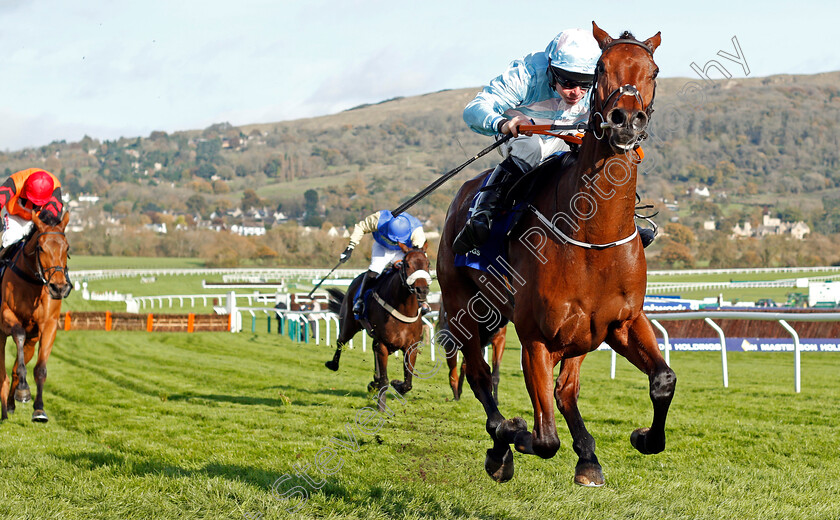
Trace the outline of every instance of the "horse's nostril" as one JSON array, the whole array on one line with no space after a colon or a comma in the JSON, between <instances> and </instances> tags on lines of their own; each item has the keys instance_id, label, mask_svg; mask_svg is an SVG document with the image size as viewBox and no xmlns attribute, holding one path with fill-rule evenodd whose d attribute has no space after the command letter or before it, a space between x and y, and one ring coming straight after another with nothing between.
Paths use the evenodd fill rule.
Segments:
<instances>
[{"instance_id":1,"label":"horse's nostril","mask_svg":"<svg viewBox=\"0 0 840 520\"><path fill-rule=\"evenodd\" d=\"M609 112L608 116L609 122L616 126L621 126L625 123L626 119L624 112L620 109L614 109Z\"/></svg>"},{"instance_id":2,"label":"horse's nostril","mask_svg":"<svg viewBox=\"0 0 840 520\"><path fill-rule=\"evenodd\" d=\"M632 123L634 130L639 131L643 130L647 125L647 117L644 112L639 111L633 118Z\"/></svg>"}]
</instances>

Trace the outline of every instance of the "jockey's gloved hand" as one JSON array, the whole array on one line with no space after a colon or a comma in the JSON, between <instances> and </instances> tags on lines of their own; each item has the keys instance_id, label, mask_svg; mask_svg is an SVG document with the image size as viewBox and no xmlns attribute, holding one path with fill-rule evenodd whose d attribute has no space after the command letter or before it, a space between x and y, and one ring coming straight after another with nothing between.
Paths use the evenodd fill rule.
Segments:
<instances>
[{"instance_id":1,"label":"jockey's gloved hand","mask_svg":"<svg viewBox=\"0 0 840 520\"><path fill-rule=\"evenodd\" d=\"M354 248L349 246L341 253L340 258L340 263L344 263L348 260L349 260L352 254Z\"/></svg>"}]
</instances>

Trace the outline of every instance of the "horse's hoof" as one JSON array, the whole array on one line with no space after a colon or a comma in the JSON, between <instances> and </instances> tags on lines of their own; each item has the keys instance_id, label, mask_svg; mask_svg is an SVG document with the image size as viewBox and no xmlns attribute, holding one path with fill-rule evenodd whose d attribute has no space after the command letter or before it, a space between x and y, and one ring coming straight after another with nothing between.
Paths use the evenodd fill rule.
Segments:
<instances>
[{"instance_id":1,"label":"horse's hoof","mask_svg":"<svg viewBox=\"0 0 840 520\"><path fill-rule=\"evenodd\" d=\"M517 433L522 432L528 432L527 422L522 417L515 417L510 419L506 419L497 426L495 433L496 440L497 440L509 443L513 443Z\"/></svg>"},{"instance_id":2,"label":"horse's hoof","mask_svg":"<svg viewBox=\"0 0 840 520\"><path fill-rule=\"evenodd\" d=\"M631 435L630 441L632 446L638 451L643 454L654 454L662 452L665 447L665 441L664 434L660 442L655 441L651 437L650 432L650 428L644 427L635 430Z\"/></svg>"},{"instance_id":3,"label":"horse's hoof","mask_svg":"<svg viewBox=\"0 0 840 520\"><path fill-rule=\"evenodd\" d=\"M490 477L497 482L501 483L509 481L513 477L514 469L513 454L509 447L501 458L495 456L492 449L487 450L485 462L485 470Z\"/></svg>"},{"instance_id":4,"label":"horse's hoof","mask_svg":"<svg viewBox=\"0 0 840 520\"><path fill-rule=\"evenodd\" d=\"M29 389L16 389L14 396L16 401L23 403L25 403L31 400L31 393Z\"/></svg>"},{"instance_id":5,"label":"horse's hoof","mask_svg":"<svg viewBox=\"0 0 840 520\"><path fill-rule=\"evenodd\" d=\"M587 462L585 463L579 463L576 468L574 482L578 485L588 487L600 487L604 485L605 481L603 475L601 466L596 463Z\"/></svg>"},{"instance_id":6,"label":"horse's hoof","mask_svg":"<svg viewBox=\"0 0 840 520\"><path fill-rule=\"evenodd\" d=\"M35 410L33 413L32 417L32 421L35 422L45 423L48 422L48 418L46 413L42 410Z\"/></svg>"},{"instance_id":7,"label":"horse's hoof","mask_svg":"<svg viewBox=\"0 0 840 520\"><path fill-rule=\"evenodd\" d=\"M339 367L338 363L332 360L325 362L325 366L329 369L333 371L338 371Z\"/></svg>"},{"instance_id":8,"label":"horse's hoof","mask_svg":"<svg viewBox=\"0 0 840 520\"><path fill-rule=\"evenodd\" d=\"M411 390L412 386L407 386L404 381L392 380L391 385L400 395L404 395Z\"/></svg>"}]
</instances>

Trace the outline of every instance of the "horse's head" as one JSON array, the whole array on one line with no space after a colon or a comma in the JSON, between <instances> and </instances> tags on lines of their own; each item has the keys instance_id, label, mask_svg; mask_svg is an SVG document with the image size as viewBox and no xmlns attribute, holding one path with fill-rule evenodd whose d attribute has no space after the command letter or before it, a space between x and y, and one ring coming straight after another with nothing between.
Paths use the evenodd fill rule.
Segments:
<instances>
[{"instance_id":1,"label":"horse's head","mask_svg":"<svg viewBox=\"0 0 840 520\"><path fill-rule=\"evenodd\" d=\"M635 148L646 136L645 132L652 112L655 92L655 79L659 70L653 59L654 50L662 43L660 33L642 42L626 31L617 39L613 39L593 22L593 34L602 51L595 73L595 82L592 103L592 113L590 123L595 129L596 134L603 129L602 137L608 134L611 147L618 153L624 153Z\"/></svg>"},{"instance_id":2,"label":"horse's head","mask_svg":"<svg viewBox=\"0 0 840 520\"><path fill-rule=\"evenodd\" d=\"M429 291L431 282L430 265L429 260L426 254L428 242L421 248L408 248L405 244L399 243L401 250L405 253L400 270L400 274L403 284L407 287L409 291L415 294L420 302L425 302Z\"/></svg>"},{"instance_id":3,"label":"horse's head","mask_svg":"<svg viewBox=\"0 0 840 520\"><path fill-rule=\"evenodd\" d=\"M67 260L69 256L69 246L64 231L69 220L69 213L65 212L60 221L49 219L41 220L37 214L33 211L32 220L35 225L34 237L27 242L25 252L27 256L35 255L35 271L41 282L46 285L51 297L55 299L61 299L69 295L72 288L67 272Z\"/></svg>"}]
</instances>

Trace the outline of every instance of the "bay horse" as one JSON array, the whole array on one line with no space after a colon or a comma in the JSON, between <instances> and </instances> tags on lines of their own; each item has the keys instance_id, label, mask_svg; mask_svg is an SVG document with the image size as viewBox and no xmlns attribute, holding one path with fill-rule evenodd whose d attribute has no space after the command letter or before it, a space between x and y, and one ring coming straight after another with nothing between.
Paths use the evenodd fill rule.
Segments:
<instances>
[{"instance_id":1,"label":"bay horse","mask_svg":"<svg viewBox=\"0 0 840 520\"><path fill-rule=\"evenodd\" d=\"M363 328L373 337L374 367L374 379L368 386L368 390L376 390L379 396L378 405L380 412L385 410L385 390L389 385L387 366L389 355L401 350L404 355L404 381L393 380L389 383L401 396L411 390L417 352L423 333L420 304L426 301L431 281L429 260L426 254L427 243L421 248L410 248L400 243L405 256L389 271L385 272L377 279L372 287L371 299L367 303L367 319L361 321L356 319L352 311L353 299L336 288L327 289L330 295L329 310L339 315L339 331L336 342L337 346L333 359L324 365L337 372L342 349ZM347 294L353 296L366 273L362 273L349 286Z\"/></svg>"},{"instance_id":2,"label":"bay horse","mask_svg":"<svg viewBox=\"0 0 840 520\"><path fill-rule=\"evenodd\" d=\"M498 405L498 387L500 380L500 365L504 352L506 344L507 325L500 327L490 338L490 345L492 348L492 369L491 376L493 388L492 392L494 399ZM459 373L457 359L457 349L456 351L448 352L446 357L449 370L449 384L452 391L454 400L458 402L462 393L464 379L466 374L466 358L462 359ZM447 330L447 316L443 307L441 305L439 323L442 330Z\"/></svg>"},{"instance_id":3,"label":"bay horse","mask_svg":"<svg viewBox=\"0 0 840 520\"><path fill-rule=\"evenodd\" d=\"M43 406L43 388L47 374L46 366L56 337L62 300L70 293L72 286L68 278L67 263L69 247L64 231L69 220L69 213L65 212L60 221L48 223L33 212L32 219L35 227L4 271L0 282L2 298L0 305L0 368L2 380L0 387L0 405L2 412L0 419L4 420L15 411L15 401L28 402L32 396L26 380L26 365L34 355L35 344L40 342L37 361L33 372L38 390L33 405L32 422L48 422L48 417ZM10 385L5 364L5 344L10 335L18 348Z\"/></svg>"},{"instance_id":4,"label":"bay horse","mask_svg":"<svg viewBox=\"0 0 840 520\"><path fill-rule=\"evenodd\" d=\"M647 375L654 413L651 426L637 429L630 436L631 445L642 454L660 453L665 447L665 420L676 387L676 376L662 359L651 323L642 310L646 284L646 262L634 220L637 165L641 156L635 149L642 140L651 114L658 68L652 56L661 41L660 33L642 42L626 32L615 40L593 22L593 34L603 53L596 67L589 123L576 162L548 161L531 172L539 184L507 242L508 272L503 279L490 277L479 271L453 265L452 240L465 223L469 206L486 173L463 184L449 208L438 254L437 271L452 340L461 348L467 362L467 380L487 413L486 429L493 442L485 457L485 471L495 480L502 483L514 477L512 445L518 452L552 458L560 447L552 400L567 422L578 458L573 482L586 486L602 486L605 480L595 452L595 441L585 427L578 408L579 372L584 356L604 342ZM480 352L481 343L503 320L511 320L521 341L523 373L534 411L534 430L529 432L524 418L505 419L493 398L491 373ZM561 368L553 386L553 368L560 362Z\"/></svg>"}]
</instances>

